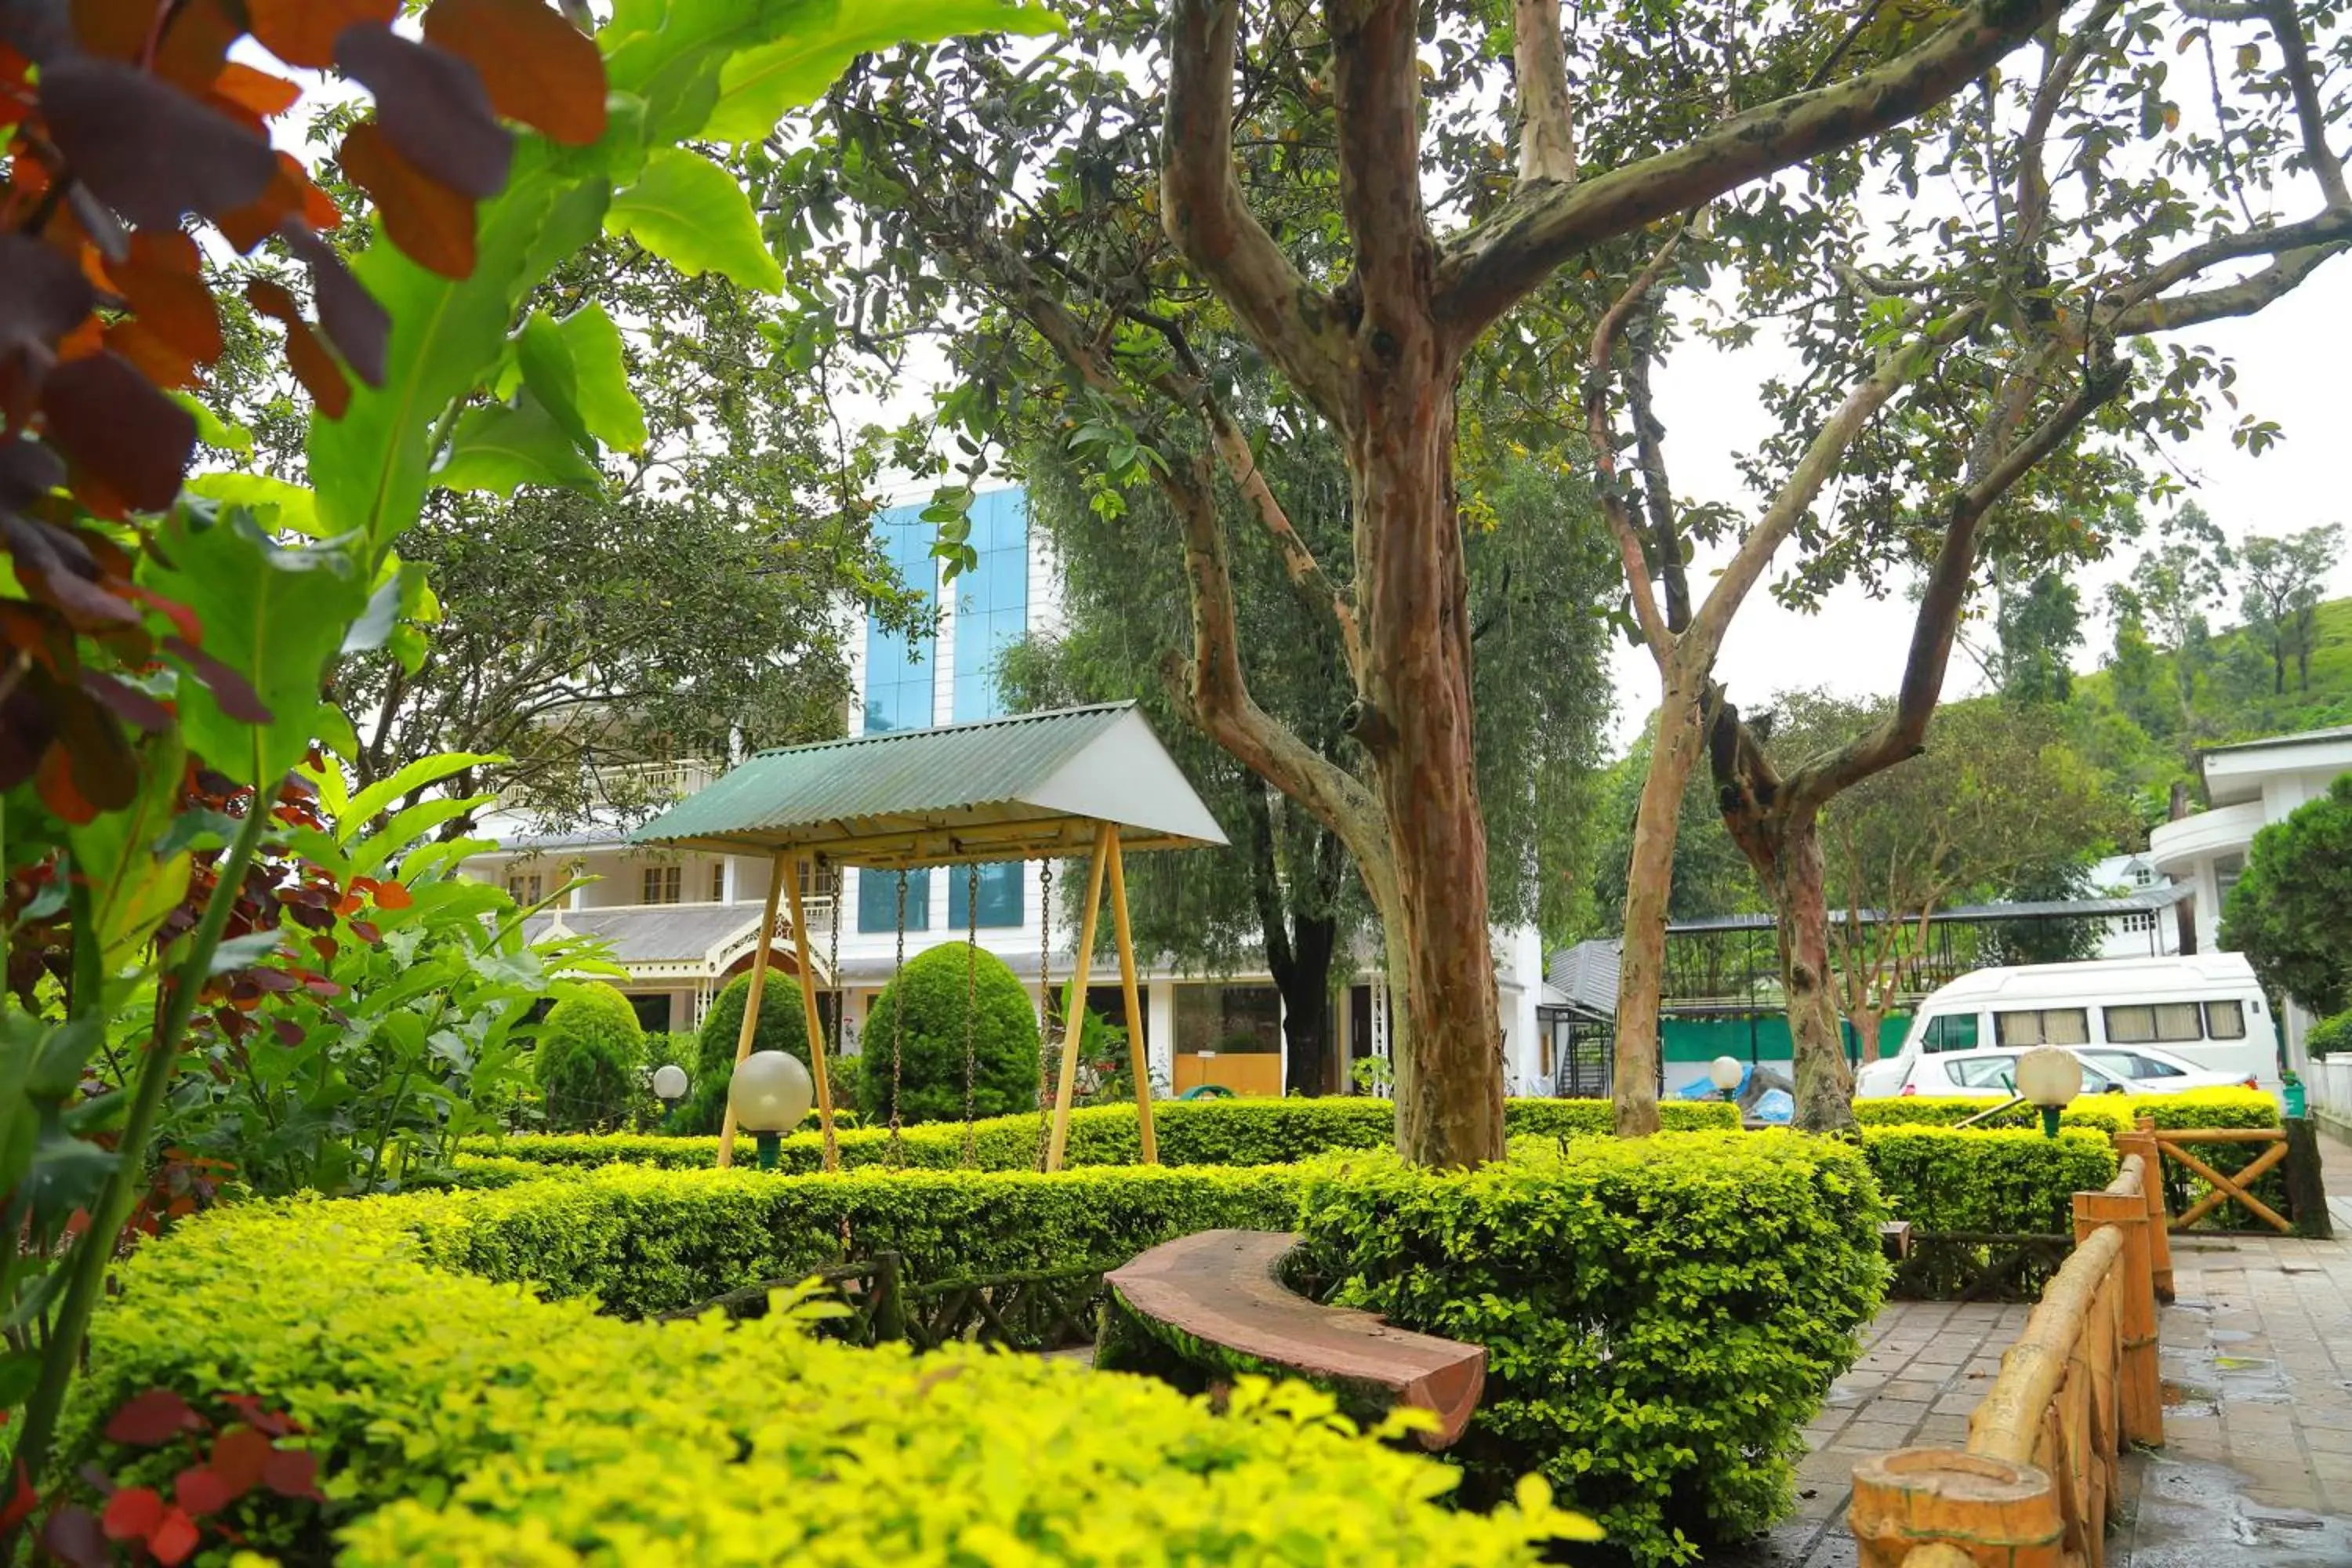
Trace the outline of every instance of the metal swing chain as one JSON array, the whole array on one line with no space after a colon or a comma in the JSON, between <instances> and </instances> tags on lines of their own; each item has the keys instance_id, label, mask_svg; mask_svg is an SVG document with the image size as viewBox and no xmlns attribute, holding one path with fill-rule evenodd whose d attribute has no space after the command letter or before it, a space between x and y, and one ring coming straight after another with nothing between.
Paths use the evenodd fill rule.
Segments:
<instances>
[{"instance_id":1,"label":"metal swing chain","mask_svg":"<svg viewBox=\"0 0 2352 1568\"><path fill-rule=\"evenodd\" d=\"M976 1110L976 1041L975 1022L976 1000L978 905L980 888L980 867L975 861L969 868L967 884L967 993L963 1018L964 1038L963 1166L970 1169L977 1165L975 1121Z\"/></svg>"},{"instance_id":2,"label":"metal swing chain","mask_svg":"<svg viewBox=\"0 0 2352 1568\"><path fill-rule=\"evenodd\" d=\"M839 963L839 942L845 876L843 868L837 863L831 868L832 918L828 942L827 976L834 992L834 1016L830 1031L832 1058L829 1071L839 1071L843 1061L847 990L841 978ZM840 1217L840 1235L844 1259L853 1255L853 1238L850 1216L845 1206ZM828 1122L823 1132L829 1146L825 1152L835 1164L838 1163L838 1148L834 1128Z\"/></svg>"},{"instance_id":3,"label":"metal swing chain","mask_svg":"<svg viewBox=\"0 0 2352 1568\"><path fill-rule=\"evenodd\" d=\"M1041 947L1039 963L1042 1008L1040 1066L1038 1080L1038 1131L1035 1165L1042 1172L1048 1153L1050 1090L1047 1073L1053 1023L1052 990L1050 972L1053 922L1053 862L1049 858L1042 862L1040 877L1041 900Z\"/></svg>"},{"instance_id":4,"label":"metal swing chain","mask_svg":"<svg viewBox=\"0 0 2352 1568\"><path fill-rule=\"evenodd\" d=\"M889 1130L890 1137L890 1164L895 1169L904 1169L905 1162L903 1147L901 1094L903 1055L905 992L906 916L908 878L907 870L898 872L896 898L897 909L897 944L893 983L895 996L893 1011L892 1070Z\"/></svg>"}]
</instances>

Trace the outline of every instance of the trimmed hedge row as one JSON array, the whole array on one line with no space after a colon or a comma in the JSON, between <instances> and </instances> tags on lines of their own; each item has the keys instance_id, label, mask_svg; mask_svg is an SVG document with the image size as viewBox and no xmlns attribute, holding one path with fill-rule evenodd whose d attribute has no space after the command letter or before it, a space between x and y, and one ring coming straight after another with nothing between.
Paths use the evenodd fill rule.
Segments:
<instances>
[{"instance_id":1,"label":"trimmed hedge row","mask_svg":"<svg viewBox=\"0 0 2352 1568\"><path fill-rule=\"evenodd\" d=\"M1394 1138L1393 1105L1370 1098L1236 1100L1154 1104L1154 1122L1164 1166L1289 1164L1330 1152L1388 1147ZM468 1143L467 1152L552 1165L646 1164L676 1169L709 1168L716 1164L717 1138L520 1135ZM1132 1104L1076 1109L1072 1113L1066 1161L1072 1166L1135 1164L1141 1159L1138 1117ZM1613 1109L1608 1100L1528 1098L1507 1101L1507 1127L1512 1137L1570 1138L1609 1134L1613 1129ZM985 1170L1029 1170L1037 1164L1041 1118L1031 1113L987 1119L973 1125L978 1166ZM963 1163L964 1131L961 1122L906 1128L902 1133L905 1162L910 1167L953 1170ZM1737 1108L1722 1102L1668 1101L1658 1107L1667 1131L1727 1129L1738 1125ZM891 1158L888 1130L871 1127L836 1133L845 1168L881 1166ZM782 1169L798 1173L821 1169L822 1135L806 1131L781 1141Z\"/></svg>"},{"instance_id":2,"label":"trimmed hedge row","mask_svg":"<svg viewBox=\"0 0 2352 1568\"><path fill-rule=\"evenodd\" d=\"M793 1311L746 1323L635 1323L427 1264L415 1233L426 1209L441 1251L498 1252L549 1232L470 1195L227 1209L142 1249L123 1268L124 1295L98 1319L59 1475L91 1458L126 1483L166 1486L182 1457L106 1443L105 1413L149 1388L173 1388L207 1410L249 1394L298 1420L320 1459L325 1503L288 1500L257 1488L220 1517L255 1549L289 1560L349 1565L626 1563L990 1563L1523 1564L1536 1563L1541 1540L1582 1529L1532 1489L1487 1516L1437 1507L1454 1478L1444 1465L1351 1435L1328 1398L1299 1386L1239 1388L1226 1415L1145 1380L1094 1375L1063 1363L950 1348L916 1361L896 1347L866 1352L814 1341ZM739 1173L701 1180L638 1173L635 1179L678 1184L736 1226L762 1225L778 1183ZM1139 1172L1115 1180L1174 1189L1201 1182ZM459 1247L460 1205L481 1234ZM565 1195L593 1182L538 1183Z\"/></svg>"},{"instance_id":3,"label":"trimmed hedge row","mask_svg":"<svg viewBox=\"0 0 2352 1568\"><path fill-rule=\"evenodd\" d=\"M1880 1307L1887 1278L1874 1233L1885 1212L1861 1154L1841 1142L1769 1132L1670 1134L1637 1144L1610 1140L1517 1143L1507 1163L1467 1174L1410 1169L1385 1152L1305 1167L1300 1220L1304 1272L1328 1281L1331 1301L1374 1310L1402 1326L1488 1347L1486 1394L1454 1457L1469 1472L1464 1493L1474 1503L1507 1496L1516 1476L1533 1469L1600 1520L1612 1542L1646 1565L1693 1562L1706 1542L1747 1536L1772 1524L1789 1508L1800 1429L1857 1353L1854 1333Z\"/></svg>"},{"instance_id":4,"label":"trimmed hedge row","mask_svg":"<svg viewBox=\"0 0 2352 1568\"><path fill-rule=\"evenodd\" d=\"M2118 1160L2107 1133L2085 1127L2063 1127L2056 1141L2035 1130L1956 1130L1946 1126L1865 1126L1862 1147L1894 1217L1909 1221L1924 1233L2073 1234L2072 1194L2104 1188L2116 1174Z\"/></svg>"}]
</instances>

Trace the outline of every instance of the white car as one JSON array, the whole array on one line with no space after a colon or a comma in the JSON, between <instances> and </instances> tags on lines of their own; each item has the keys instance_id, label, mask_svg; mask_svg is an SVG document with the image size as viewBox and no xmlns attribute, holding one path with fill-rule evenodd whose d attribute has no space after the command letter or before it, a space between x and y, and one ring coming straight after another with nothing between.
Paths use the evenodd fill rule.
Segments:
<instances>
[{"instance_id":1,"label":"white car","mask_svg":"<svg viewBox=\"0 0 2352 1568\"><path fill-rule=\"evenodd\" d=\"M2249 1079L2199 1069L2171 1054L2145 1047L2092 1047L2074 1051L2084 1066L2084 1093L2168 1093L2213 1088L2254 1087ZM1938 1097L2013 1095L2015 1065L2024 1049L1996 1047L1919 1055L1901 1059L1909 1068L1894 1093L1906 1096Z\"/></svg>"}]
</instances>

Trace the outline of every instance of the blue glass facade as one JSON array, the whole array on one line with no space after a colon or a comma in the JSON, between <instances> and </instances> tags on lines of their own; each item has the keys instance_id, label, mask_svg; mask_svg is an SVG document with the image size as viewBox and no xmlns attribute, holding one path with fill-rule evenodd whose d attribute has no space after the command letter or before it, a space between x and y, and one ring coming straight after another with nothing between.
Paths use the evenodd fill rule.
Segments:
<instances>
[{"instance_id":1,"label":"blue glass facade","mask_svg":"<svg viewBox=\"0 0 2352 1568\"><path fill-rule=\"evenodd\" d=\"M1002 490L977 498L971 508L969 542L978 556L976 565L955 578L954 665L952 722L968 722L1001 716L1003 710L996 686L996 666L1003 651L1024 637L1027 627L1028 555L1025 495L1018 490Z\"/></svg>"},{"instance_id":2,"label":"blue glass facade","mask_svg":"<svg viewBox=\"0 0 2352 1568\"><path fill-rule=\"evenodd\" d=\"M928 632L912 637L887 631L870 617L866 634L866 689L863 732L873 733L928 728L934 724L934 636ZM903 584L919 596L921 609L927 613L937 605L937 564L929 552L936 529L920 519L921 505L908 505L882 513L875 522L884 552L897 570Z\"/></svg>"}]
</instances>

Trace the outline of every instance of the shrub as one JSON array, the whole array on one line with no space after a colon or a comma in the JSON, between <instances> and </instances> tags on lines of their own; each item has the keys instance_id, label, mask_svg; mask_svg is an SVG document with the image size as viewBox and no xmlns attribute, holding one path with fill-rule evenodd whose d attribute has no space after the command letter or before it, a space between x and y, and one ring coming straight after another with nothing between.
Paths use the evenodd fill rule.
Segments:
<instances>
[{"instance_id":1,"label":"shrub","mask_svg":"<svg viewBox=\"0 0 2352 1568\"><path fill-rule=\"evenodd\" d=\"M97 1427L129 1394L166 1387L202 1403L247 1394L299 1421L319 1459L326 1503L284 1500L258 1488L223 1517L256 1549L289 1561L374 1564L609 1562L995 1562L1250 1564L1293 1560L1304 1542L1335 1563L1533 1564L1538 1541L1570 1522L1540 1505L1475 1517L1435 1505L1452 1480L1444 1465L1349 1435L1310 1390L1243 1387L1226 1416L1145 1380L1098 1376L1061 1363L951 1347L917 1361L895 1347L866 1352L812 1340L791 1312L751 1322L635 1323L428 1264L410 1226L422 1206L457 1223L515 1192L247 1207L193 1223L129 1261L120 1303L100 1313L57 1475L93 1458L127 1481L167 1486L175 1458L105 1443ZM688 1177L623 1172L607 1197L651 1182L692 1185L744 1223L793 1184L739 1173ZM1185 1177L1125 1172L1104 1180L1176 1190ZM589 1190L601 1179L534 1184L545 1193ZM898 1184L847 1177L810 1186L878 1188ZM511 1215L478 1216L521 1244ZM1019 1184L1040 1177L961 1178Z\"/></svg>"},{"instance_id":2,"label":"shrub","mask_svg":"<svg viewBox=\"0 0 2352 1568\"><path fill-rule=\"evenodd\" d=\"M602 1130L625 1121L642 1095L637 1077L645 1041L644 1031L628 999L610 985L592 984L574 987L551 1008L541 1026L534 1055L535 1070L550 1127L569 1130Z\"/></svg>"},{"instance_id":3,"label":"shrub","mask_svg":"<svg viewBox=\"0 0 2352 1568\"><path fill-rule=\"evenodd\" d=\"M713 999L696 1037L697 1046L688 1096L671 1119L675 1131L686 1134L717 1134L722 1128L740 1029L750 989L750 975L744 974L727 984ZM811 1062L803 997L796 978L771 971L766 978L752 1049L785 1051L807 1065Z\"/></svg>"},{"instance_id":4,"label":"shrub","mask_svg":"<svg viewBox=\"0 0 2352 1568\"><path fill-rule=\"evenodd\" d=\"M2311 1027L2306 1036L2306 1050L2315 1058L2339 1053L2352 1056L2352 1010L2319 1021Z\"/></svg>"},{"instance_id":5,"label":"shrub","mask_svg":"<svg viewBox=\"0 0 2352 1568\"><path fill-rule=\"evenodd\" d=\"M1534 1468L1602 1522L1611 1540L1643 1564L1692 1562L1703 1542L1760 1531L1787 1509L1801 1426L1858 1353L1854 1332L1879 1307L1887 1279L1874 1229L1885 1212L1860 1152L1841 1142L1768 1132L1668 1134L1641 1142L1520 1141L1507 1163L1467 1173L1410 1169L1385 1152L1328 1160L1303 1169L1300 1227L1305 1271L1328 1281L1334 1302L1373 1310L1403 1327L1486 1345L1490 1353L1484 1400L1454 1457L1467 1468L1465 1496L1475 1503L1506 1495L1518 1472Z\"/></svg>"},{"instance_id":6,"label":"shrub","mask_svg":"<svg viewBox=\"0 0 2352 1568\"><path fill-rule=\"evenodd\" d=\"M2103 1188L2113 1180L2119 1166L2114 1146L2105 1131L2065 1126L2054 1141L2036 1130L1956 1130L1948 1127L1885 1125L1864 1128L1864 1152L1894 1217L1911 1221L1920 1231L2072 1235L2072 1194Z\"/></svg>"},{"instance_id":7,"label":"shrub","mask_svg":"<svg viewBox=\"0 0 2352 1568\"><path fill-rule=\"evenodd\" d=\"M908 1123L962 1120L965 1111L967 1047L971 1055L974 1114L992 1117L1035 1109L1041 1048L1035 1014L1029 994L1003 961L986 952L950 942L913 956L877 996L869 1013L858 1062L859 1105L873 1121L889 1118L895 1067L900 1120Z\"/></svg>"},{"instance_id":8,"label":"shrub","mask_svg":"<svg viewBox=\"0 0 2352 1568\"><path fill-rule=\"evenodd\" d=\"M1171 1102L1153 1107L1161 1163L1168 1166L1286 1164L1337 1150L1388 1148L1394 1140L1394 1107L1385 1100L1336 1098ZM705 1169L716 1163L716 1138L519 1136L470 1144L471 1152L546 1163L592 1166L620 1163ZM1071 1166L1133 1164L1141 1159L1137 1112L1131 1103L1075 1110L1066 1159ZM1507 1129L1512 1135L1558 1139L1608 1135L1614 1123L1612 1105L1602 1100L1515 1099L1506 1102ZM977 1163L982 1169L1024 1170L1036 1167L1042 1117L1034 1113L980 1121L973 1129ZM899 1140L905 1164L949 1170L961 1164L965 1142L960 1123L908 1127ZM1668 1131L1736 1128L1737 1109L1718 1101L1668 1101L1658 1108ZM837 1141L845 1168L887 1164L892 1142L884 1128L843 1132ZM822 1138L808 1131L782 1141L783 1167L810 1173L821 1168Z\"/></svg>"}]
</instances>

